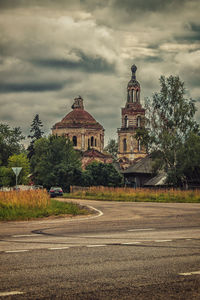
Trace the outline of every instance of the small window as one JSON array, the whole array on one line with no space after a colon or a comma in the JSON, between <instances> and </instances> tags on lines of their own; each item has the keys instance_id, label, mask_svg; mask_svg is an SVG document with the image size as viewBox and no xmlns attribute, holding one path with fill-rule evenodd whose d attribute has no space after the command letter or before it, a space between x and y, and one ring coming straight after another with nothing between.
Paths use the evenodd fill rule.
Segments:
<instances>
[{"instance_id":1,"label":"small window","mask_svg":"<svg viewBox=\"0 0 200 300\"><path fill-rule=\"evenodd\" d=\"M77 146L77 137L75 136L73 136L72 143L73 141L73 146Z\"/></svg>"},{"instance_id":2,"label":"small window","mask_svg":"<svg viewBox=\"0 0 200 300\"><path fill-rule=\"evenodd\" d=\"M95 146L94 145L94 137L92 135L91 140L91 147Z\"/></svg>"},{"instance_id":3,"label":"small window","mask_svg":"<svg viewBox=\"0 0 200 300\"><path fill-rule=\"evenodd\" d=\"M127 128L128 126L128 118L129 117L125 116L124 121L124 127Z\"/></svg>"},{"instance_id":4,"label":"small window","mask_svg":"<svg viewBox=\"0 0 200 300\"><path fill-rule=\"evenodd\" d=\"M141 140L139 138L138 143L138 151L141 151Z\"/></svg>"},{"instance_id":5,"label":"small window","mask_svg":"<svg viewBox=\"0 0 200 300\"><path fill-rule=\"evenodd\" d=\"M123 140L123 151L126 152L127 150L127 142L125 137Z\"/></svg>"},{"instance_id":6,"label":"small window","mask_svg":"<svg viewBox=\"0 0 200 300\"><path fill-rule=\"evenodd\" d=\"M137 127L141 127L141 117L139 115L137 118Z\"/></svg>"}]
</instances>

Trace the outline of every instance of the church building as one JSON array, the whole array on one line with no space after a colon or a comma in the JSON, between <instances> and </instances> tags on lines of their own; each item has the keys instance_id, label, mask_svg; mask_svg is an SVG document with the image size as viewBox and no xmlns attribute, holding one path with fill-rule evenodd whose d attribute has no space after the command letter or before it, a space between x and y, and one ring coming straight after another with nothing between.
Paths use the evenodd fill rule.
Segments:
<instances>
[{"instance_id":1,"label":"church building","mask_svg":"<svg viewBox=\"0 0 200 300\"><path fill-rule=\"evenodd\" d=\"M126 168L132 164L136 159L143 158L147 155L144 146L141 145L141 141L135 139L136 130L145 126L145 110L142 106L140 102L140 83L136 79L136 72L137 68L134 64L131 68L132 74L131 79L128 83L127 88L127 98L125 106L121 110L121 127L118 131L118 159L119 163L122 168Z\"/></svg>"},{"instance_id":2,"label":"church building","mask_svg":"<svg viewBox=\"0 0 200 300\"><path fill-rule=\"evenodd\" d=\"M75 98L72 107L72 111L67 114L62 120L54 125L52 129L52 134L60 136L64 136L70 139L73 144L75 150L79 150L82 154L82 166L84 167L88 164L95 160L100 162L107 163L111 163L112 159L111 155L103 153L104 145L104 130L103 126L99 123L84 109L83 100L81 96Z\"/></svg>"}]
</instances>

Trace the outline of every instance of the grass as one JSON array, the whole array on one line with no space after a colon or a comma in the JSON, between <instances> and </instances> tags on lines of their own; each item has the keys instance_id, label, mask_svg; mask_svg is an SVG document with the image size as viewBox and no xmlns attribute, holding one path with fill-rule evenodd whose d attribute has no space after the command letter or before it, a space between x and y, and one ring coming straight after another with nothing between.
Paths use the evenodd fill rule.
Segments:
<instances>
[{"instance_id":1,"label":"grass","mask_svg":"<svg viewBox=\"0 0 200 300\"><path fill-rule=\"evenodd\" d=\"M28 220L36 218L40 218L52 216L67 215L74 215L72 216L83 214L88 214L88 210L85 208L73 203L60 202L52 199L51 200L46 190L32 190L30 191L20 191L0 192L0 221L17 220Z\"/></svg>"},{"instance_id":2,"label":"grass","mask_svg":"<svg viewBox=\"0 0 200 300\"><path fill-rule=\"evenodd\" d=\"M165 189L145 189L139 188L135 189L131 188L120 188L98 187L91 187L86 190L77 191L69 194L64 194L64 197L68 198L91 199L97 200L116 201L140 202L162 202L187 203L185 202L194 203L200 203L200 190L187 190L169 189L163 190Z\"/></svg>"}]
</instances>

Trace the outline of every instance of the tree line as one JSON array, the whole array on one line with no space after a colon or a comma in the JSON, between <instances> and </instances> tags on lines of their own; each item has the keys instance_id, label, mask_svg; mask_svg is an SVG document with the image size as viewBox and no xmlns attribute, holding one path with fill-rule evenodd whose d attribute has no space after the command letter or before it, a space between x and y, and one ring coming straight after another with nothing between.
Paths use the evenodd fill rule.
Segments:
<instances>
[{"instance_id":1,"label":"tree line","mask_svg":"<svg viewBox=\"0 0 200 300\"><path fill-rule=\"evenodd\" d=\"M93 186L103 185L106 186L122 186L122 177L112 164L105 164L94 161L83 170L81 164L81 152L74 150L73 146L70 140L62 136L49 135L48 137L42 136L45 134L42 130L43 125L38 114L34 118L31 126L29 138L31 139L30 143L26 150L24 148L22 144L25 137L22 134L20 128L11 128L7 125L3 124L0 125L0 186L11 186L15 184L15 176L10 167L22 167L22 170L19 176L19 184L28 184L41 185L48 189L52 186L61 186L65 191L69 191L70 185Z\"/></svg>"}]
</instances>

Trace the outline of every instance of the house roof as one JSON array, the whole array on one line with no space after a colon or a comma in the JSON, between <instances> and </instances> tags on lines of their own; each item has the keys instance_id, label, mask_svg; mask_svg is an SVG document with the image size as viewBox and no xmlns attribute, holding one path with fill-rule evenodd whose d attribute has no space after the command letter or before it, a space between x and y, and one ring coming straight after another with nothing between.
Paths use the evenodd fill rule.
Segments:
<instances>
[{"instance_id":1,"label":"house roof","mask_svg":"<svg viewBox=\"0 0 200 300\"><path fill-rule=\"evenodd\" d=\"M166 185L166 181L167 175L165 172L161 172L154 177L147 181L144 185L145 186L161 186Z\"/></svg>"},{"instance_id":2,"label":"house roof","mask_svg":"<svg viewBox=\"0 0 200 300\"><path fill-rule=\"evenodd\" d=\"M145 174L152 174L153 172L153 167L152 169L153 164L152 159L150 155L149 155L144 158L142 158L134 163L128 168L125 170L121 172L124 174L132 173L136 174L140 173Z\"/></svg>"},{"instance_id":3,"label":"house roof","mask_svg":"<svg viewBox=\"0 0 200 300\"><path fill-rule=\"evenodd\" d=\"M113 157L109 154L104 152L104 153L101 152L95 149L90 149L84 152L83 153L83 157L89 157L96 158L94 157L99 158L111 158Z\"/></svg>"},{"instance_id":4,"label":"house roof","mask_svg":"<svg viewBox=\"0 0 200 300\"><path fill-rule=\"evenodd\" d=\"M86 111L84 109L76 108L65 116L62 120L54 125L54 128L88 128L103 129L103 126L100 124Z\"/></svg>"}]
</instances>

